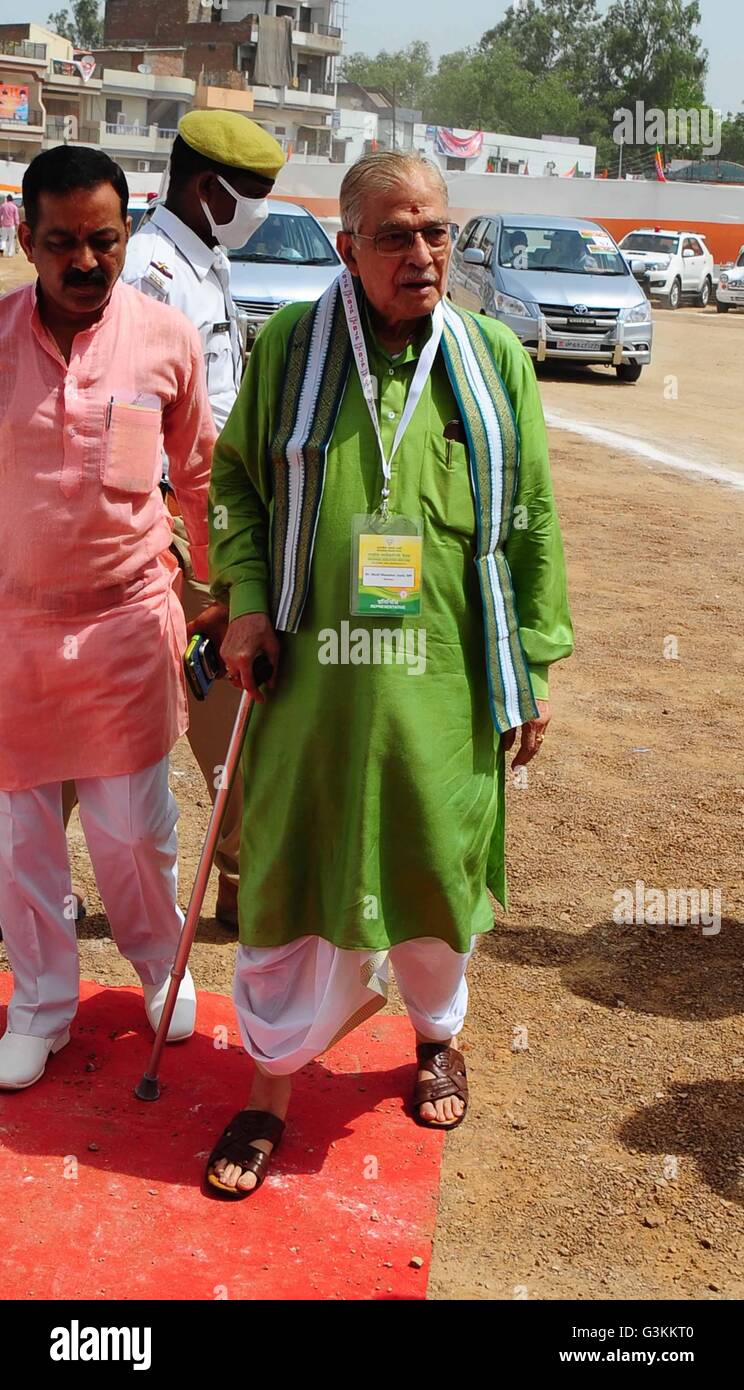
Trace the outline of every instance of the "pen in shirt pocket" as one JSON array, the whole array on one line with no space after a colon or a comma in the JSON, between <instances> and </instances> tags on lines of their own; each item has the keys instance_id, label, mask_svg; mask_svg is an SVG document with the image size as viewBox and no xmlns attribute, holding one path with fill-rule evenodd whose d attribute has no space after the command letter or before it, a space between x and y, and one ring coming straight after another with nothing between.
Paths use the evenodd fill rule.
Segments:
<instances>
[{"instance_id":1,"label":"pen in shirt pocket","mask_svg":"<svg viewBox=\"0 0 744 1390\"><path fill-rule=\"evenodd\" d=\"M443 435L446 442L446 459L447 467L451 469L452 463L452 446L455 441L465 444L466 440L464 428L461 419L455 418L446 424L443 431Z\"/></svg>"},{"instance_id":2,"label":"pen in shirt pocket","mask_svg":"<svg viewBox=\"0 0 744 1390\"><path fill-rule=\"evenodd\" d=\"M108 430L111 424L112 412L114 401L114 397L112 396L109 401L106 412L105 423L105 428Z\"/></svg>"}]
</instances>

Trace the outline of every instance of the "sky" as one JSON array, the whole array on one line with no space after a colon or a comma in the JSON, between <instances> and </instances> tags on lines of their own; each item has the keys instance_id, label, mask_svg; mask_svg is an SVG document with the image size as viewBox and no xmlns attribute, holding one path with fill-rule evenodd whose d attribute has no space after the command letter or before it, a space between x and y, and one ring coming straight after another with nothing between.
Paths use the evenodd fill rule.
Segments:
<instances>
[{"instance_id":1,"label":"sky","mask_svg":"<svg viewBox=\"0 0 744 1390\"><path fill-rule=\"evenodd\" d=\"M428 0L346 0L348 17L347 51L378 52L381 48L394 49L403 47L414 38L428 41L435 57L477 41L485 30L499 21L508 6L506 0ZM744 19L741 0L700 0L702 19L700 30L704 45L709 51L708 100L712 106L725 112L739 110L744 99L744 75L742 71L742 50L744 46ZM44 24L50 13L64 7L65 0L0 0L0 22L7 23L24 19ZM611 0L599 0L601 9L606 9Z\"/></svg>"}]
</instances>

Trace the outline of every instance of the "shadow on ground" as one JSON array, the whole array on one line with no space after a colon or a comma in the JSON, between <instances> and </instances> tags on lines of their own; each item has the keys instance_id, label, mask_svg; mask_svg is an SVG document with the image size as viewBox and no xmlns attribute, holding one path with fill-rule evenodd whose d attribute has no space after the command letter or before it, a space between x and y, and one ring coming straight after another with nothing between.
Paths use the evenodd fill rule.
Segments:
<instances>
[{"instance_id":1,"label":"shadow on ground","mask_svg":"<svg viewBox=\"0 0 744 1390\"><path fill-rule=\"evenodd\" d=\"M495 960L507 960L514 964L557 969L566 988L576 995L609 1008L619 1008L688 1021L728 1018L744 1012L744 971L742 967L743 923L724 917L718 935L703 936L701 928L689 925L681 928L622 925L603 920L580 935L552 929L499 926L484 938L481 948Z\"/></svg>"}]
</instances>

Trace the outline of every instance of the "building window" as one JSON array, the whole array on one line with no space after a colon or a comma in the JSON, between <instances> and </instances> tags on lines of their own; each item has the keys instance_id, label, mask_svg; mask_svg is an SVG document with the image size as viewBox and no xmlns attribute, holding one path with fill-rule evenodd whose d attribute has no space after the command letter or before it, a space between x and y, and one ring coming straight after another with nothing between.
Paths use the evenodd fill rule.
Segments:
<instances>
[{"instance_id":1,"label":"building window","mask_svg":"<svg viewBox=\"0 0 744 1390\"><path fill-rule=\"evenodd\" d=\"M448 171L465 171L467 168L467 163L466 159L458 157L451 157L447 157L446 167Z\"/></svg>"},{"instance_id":2,"label":"building window","mask_svg":"<svg viewBox=\"0 0 744 1390\"><path fill-rule=\"evenodd\" d=\"M117 125L122 114L122 105L121 101L113 99L106 99L105 114L105 120L107 125Z\"/></svg>"}]
</instances>

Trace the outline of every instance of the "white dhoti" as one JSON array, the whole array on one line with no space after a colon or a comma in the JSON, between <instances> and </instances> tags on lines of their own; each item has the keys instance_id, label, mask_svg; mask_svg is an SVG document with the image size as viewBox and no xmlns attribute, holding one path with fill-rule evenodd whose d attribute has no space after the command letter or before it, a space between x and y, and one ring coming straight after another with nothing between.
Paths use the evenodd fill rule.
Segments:
<instances>
[{"instance_id":1,"label":"white dhoti","mask_svg":"<svg viewBox=\"0 0 744 1390\"><path fill-rule=\"evenodd\" d=\"M244 1048L266 1073L279 1077L299 1070L387 1002L388 964L392 961L398 986L415 1031L433 1041L445 1041L461 1032L467 1010L468 994L466 970L475 942L466 953L457 953L438 938L417 938L391 948L388 953L341 950L320 937L306 936L282 947L256 948L239 945L234 980L234 1000Z\"/></svg>"},{"instance_id":2,"label":"white dhoti","mask_svg":"<svg viewBox=\"0 0 744 1390\"><path fill-rule=\"evenodd\" d=\"M79 994L79 966L68 854L62 811L61 782L25 790L0 793L0 923L14 978L14 991L8 1011L8 1027L12 1032L52 1038L68 1027L76 1013ZM177 807L168 785L168 757L135 774L76 781L80 816L101 897L118 949L130 961L143 983L160 986L170 972L183 920L177 904Z\"/></svg>"}]
</instances>

